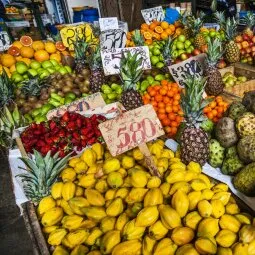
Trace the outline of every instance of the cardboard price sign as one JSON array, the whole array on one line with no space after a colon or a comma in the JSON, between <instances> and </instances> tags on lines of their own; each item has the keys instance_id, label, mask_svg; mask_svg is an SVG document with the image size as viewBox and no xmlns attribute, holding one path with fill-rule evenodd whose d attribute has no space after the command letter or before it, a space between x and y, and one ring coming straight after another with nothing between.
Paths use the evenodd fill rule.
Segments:
<instances>
[{"instance_id":1,"label":"cardboard price sign","mask_svg":"<svg viewBox=\"0 0 255 255\"><path fill-rule=\"evenodd\" d=\"M106 18L99 18L99 22L100 30L103 31L111 29L118 29L119 25L118 26L118 21L117 17L108 17Z\"/></svg>"},{"instance_id":2,"label":"cardboard price sign","mask_svg":"<svg viewBox=\"0 0 255 255\"><path fill-rule=\"evenodd\" d=\"M85 23L83 23L83 24L67 26L61 29L60 32L61 37L64 45L65 46L69 48L69 50L74 50L74 42L75 42L77 38L84 38L86 42L89 42L94 39L94 37L91 26L89 24Z\"/></svg>"},{"instance_id":3,"label":"cardboard price sign","mask_svg":"<svg viewBox=\"0 0 255 255\"><path fill-rule=\"evenodd\" d=\"M150 69L151 69L151 64L149 54L149 50L148 46L142 46L140 47L136 47L122 48L105 50L101 50L101 54L104 72L104 73L107 77L107 75L117 74L119 73L120 61L122 57L122 53L128 52L129 51L132 55L136 53L140 53L139 54L142 59L143 60L141 65L143 70Z\"/></svg>"},{"instance_id":4,"label":"cardboard price sign","mask_svg":"<svg viewBox=\"0 0 255 255\"><path fill-rule=\"evenodd\" d=\"M5 31L1 31L0 34L0 51L4 51L8 49L10 47L11 43L10 37L9 36L7 32Z\"/></svg>"},{"instance_id":5,"label":"cardboard price sign","mask_svg":"<svg viewBox=\"0 0 255 255\"><path fill-rule=\"evenodd\" d=\"M163 10L162 6L159 6L157 7L146 9L141 10L142 15L144 19L147 24L150 24L153 20L162 21L165 19L165 14Z\"/></svg>"},{"instance_id":6,"label":"cardboard price sign","mask_svg":"<svg viewBox=\"0 0 255 255\"><path fill-rule=\"evenodd\" d=\"M121 29L109 29L111 30L104 31L101 33L100 38L100 43L101 49L108 49L123 48L125 47L127 38L126 33Z\"/></svg>"},{"instance_id":7,"label":"cardboard price sign","mask_svg":"<svg viewBox=\"0 0 255 255\"><path fill-rule=\"evenodd\" d=\"M201 54L194 57L192 57L186 60L174 65L168 66L170 72L174 79L179 85L183 87L186 79L187 75L190 75L199 77L203 75L205 64L205 54Z\"/></svg>"},{"instance_id":8,"label":"cardboard price sign","mask_svg":"<svg viewBox=\"0 0 255 255\"><path fill-rule=\"evenodd\" d=\"M107 145L109 149L111 154L114 156L121 154L144 143L148 142L160 136L164 135L164 132L160 122L152 106L148 104L131 111L126 112L120 115L116 118L102 123L99 126L99 128Z\"/></svg>"},{"instance_id":9,"label":"cardboard price sign","mask_svg":"<svg viewBox=\"0 0 255 255\"><path fill-rule=\"evenodd\" d=\"M48 112L47 117L48 120L53 118L54 117L59 117L63 115L66 111L71 112L77 112L81 114L85 113L87 110L92 109L103 106L107 105L106 104L100 92L93 94L84 98L77 100L69 104L61 106Z\"/></svg>"},{"instance_id":10,"label":"cardboard price sign","mask_svg":"<svg viewBox=\"0 0 255 255\"><path fill-rule=\"evenodd\" d=\"M211 28L215 29L217 32L220 28L220 25L216 23L205 23L203 26L206 28L210 29Z\"/></svg>"}]
</instances>

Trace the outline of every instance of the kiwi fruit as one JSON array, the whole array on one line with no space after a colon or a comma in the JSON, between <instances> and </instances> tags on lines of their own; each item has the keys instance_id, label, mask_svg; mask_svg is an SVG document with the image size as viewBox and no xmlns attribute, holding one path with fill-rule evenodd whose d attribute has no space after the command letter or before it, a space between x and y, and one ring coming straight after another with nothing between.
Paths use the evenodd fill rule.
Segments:
<instances>
[{"instance_id":1,"label":"kiwi fruit","mask_svg":"<svg viewBox=\"0 0 255 255\"><path fill-rule=\"evenodd\" d=\"M47 100L49 98L49 94L47 93L41 93L40 99L43 100Z\"/></svg>"},{"instance_id":2,"label":"kiwi fruit","mask_svg":"<svg viewBox=\"0 0 255 255\"><path fill-rule=\"evenodd\" d=\"M58 93L57 94L62 97L64 97L66 95L62 92L64 91L58 91Z\"/></svg>"},{"instance_id":3,"label":"kiwi fruit","mask_svg":"<svg viewBox=\"0 0 255 255\"><path fill-rule=\"evenodd\" d=\"M62 92L65 93L71 92L72 90L72 88L68 86L66 86L62 88Z\"/></svg>"},{"instance_id":4,"label":"kiwi fruit","mask_svg":"<svg viewBox=\"0 0 255 255\"><path fill-rule=\"evenodd\" d=\"M57 89L52 87L50 87L49 89L48 87L48 92L49 94L57 92Z\"/></svg>"},{"instance_id":5,"label":"kiwi fruit","mask_svg":"<svg viewBox=\"0 0 255 255\"><path fill-rule=\"evenodd\" d=\"M86 77L90 75L90 70L85 68L85 69L82 70L81 74Z\"/></svg>"},{"instance_id":6,"label":"kiwi fruit","mask_svg":"<svg viewBox=\"0 0 255 255\"><path fill-rule=\"evenodd\" d=\"M33 96L29 96L28 98L28 102L33 103L35 103L37 100L38 102L37 97Z\"/></svg>"},{"instance_id":7,"label":"kiwi fruit","mask_svg":"<svg viewBox=\"0 0 255 255\"><path fill-rule=\"evenodd\" d=\"M81 96L81 92L80 89L73 89L72 91L77 97Z\"/></svg>"}]
</instances>

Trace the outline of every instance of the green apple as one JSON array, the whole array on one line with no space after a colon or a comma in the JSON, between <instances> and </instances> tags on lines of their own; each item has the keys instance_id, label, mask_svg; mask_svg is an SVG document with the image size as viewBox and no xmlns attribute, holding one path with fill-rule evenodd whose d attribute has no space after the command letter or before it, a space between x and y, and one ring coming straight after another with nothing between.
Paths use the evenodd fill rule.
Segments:
<instances>
[{"instance_id":1,"label":"green apple","mask_svg":"<svg viewBox=\"0 0 255 255\"><path fill-rule=\"evenodd\" d=\"M55 70L59 71L57 70L59 70L61 66L59 65L55 66L54 65Z\"/></svg>"},{"instance_id":2,"label":"green apple","mask_svg":"<svg viewBox=\"0 0 255 255\"><path fill-rule=\"evenodd\" d=\"M190 40L186 40L184 43L185 47L185 49L189 48L190 44L191 46L191 41Z\"/></svg>"},{"instance_id":3,"label":"green apple","mask_svg":"<svg viewBox=\"0 0 255 255\"><path fill-rule=\"evenodd\" d=\"M152 65L156 65L159 61L159 57L157 56L153 56L152 55L151 60Z\"/></svg>"},{"instance_id":4,"label":"green apple","mask_svg":"<svg viewBox=\"0 0 255 255\"><path fill-rule=\"evenodd\" d=\"M48 60L42 62L42 67L45 69L49 67L52 67L54 65Z\"/></svg>"},{"instance_id":5,"label":"green apple","mask_svg":"<svg viewBox=\"0 0 255 255\"><path fill-rule=\"evenodd\" d=\"M49 67L45 69L48 70L50 74L51 74L55 73L56 69L53 67Z\"/></svg>"},{"instance_id":6,"label":"green apple","mask_svg":"<svg viewBox=\"0 0 255 255\"><path fill-rule=\"evenodd\" d=\"M178 52L179 56L180 55L184 53L186 52L182 49L181 48Z\"/></svg>"},{"instance_id":7,"label":"green apple","mask_svg":"<svg viewBox=\"0 0 255 255\"><path fill-rule=\"evenodd\" d=\"M174 50L172 54L173 58L177 58L179 55L178 50Z\"/></svg>"},{"instance_id":8,"label":"green apple","mask_svg":"<svg viewBox=\"0 0 255 255\"><path fill-rule=\"evenodd\" d=\"M28 66L23 62L17 62L16 65L16 70L19 74L23 74L27 72L28 68Z\"/></svg>"},{"instance_id":9,"label":"green apple","mask_svg":"<svg viewBox=\"0 0 255 255\"><path fill-rule=\"evenodd\" d=\"M161 54L160 49L159 49L155 47L154 47L153 51L153 55L157 56Z\"/></svg>"},{"instance_id":10,"label":"green apple","mask_svg":"<svg viewBox=\"0 0 255 255\"><path fill-rule=\"evenodd\" d=\"M68 73L72 73L72 70L70 66L66 65L67 66L64 66Z\"/></svg>"},{"instance_id":11,"label":"green apple","mask_svg":"<svg viewBox=\"0 0 255 255\"><path fill-rule=\"evenodd\" d=\"M216 36L216 31L210 31L209 34L209 36L213 38L214 37Z\"/></svg>"},{"instance_id":12,"label":"green apple","mask_svg":"<svg viewBox=\"0 0 255 255\"><path fill-rule=\"evenodd\" d=\"M18 83L22 81L23 81L23 79L22 75L21 75L18 73L14 73L13 75L12 73L11 79L15 82L13 83Z\"/></svg>"},{"instance_id":13,"label":"green apple","mask_svg":"<svg viewBox=\"0 0 255 255\"><path fill-rule=\"evenodd\" d=\"M177 45L177 49L181 50L184 49L184 43L182 42L177 42L176 47Z\"/></svg>"},{"instance_id":14,"label":"green apple","mask_svg":"<svg viewBox=\"0 0 255 255\"><path fill-rule=\"evenodd\" d=\"M51 62L53 66L55 66L59 65L58 61L57 61L54 59L50 59L50 63Z\"/></svg>"},{"instance_id":15,"label":"green apple","mask_svg":"<svg viewBox=\"0 0 255 255\"><path fill-rule=\"evenodd\" d=\"M41 65L38 61L35 61L33 60L30 65L30 68L37 70L38 69L42 66Z\"/></svg>"},{"instance_id":16,"label":"green apple","mask_svg":"<svg viewBox=\"0 0 255 255\"><path fill-rule=\"evenodd\" d=\"M25 80L29 79L29 78L28 74L24 74L23 77Z\"/></svg>"},{"instance_id":17,"label":"green apple","mask_svg":"<svg viewBox=\"0 0 255 255\"><path fill-rule=\"evenodd\" d=\"M39 69L38 67L37 71L36 69L37 73L41 74L45 69L44 69L40 67Z\"/></svg>"},{"instance_id":18,"label":"green apple","mask_svg":"<svg viewBox=\"0 0 255 255\"><path fill-rule=\"evenodd\" d=\"M58 71L59 72L62 74L66 74L67 72L66 68L63 66L59 68Z\"/></svg>"},{"instance_id":19,"label":"green apple","mask_svg":"<svg viewBox=\"0 0 255 255\"><path fill-rule=\"evenodd\" d=\"M47 70L45 70L41 72L40 75L41 80L42 79L49 76L50 74L51 73Z\"/></svg>"},{"instance_id":20,"label":"green apple","mask_svg":"<svg viewBox=\"0 0 255 255\"><path fill-rule=\"evenodd\" d=\"M185 42L186 38L184 35L179 35L177 39L179 42Z\"/></svg>"},{"instance_id":21,"label":"green apple","mask_svg":"<svg viewBox=\"0 0 255 255\"><path fill-rule=\"evenodd\" d=\"M158 62L156 65L156 67L160 69L164 67L164 63L162 62Z\"/></svg>"},{"instance_id":22,"label":"green apple","mask_svg":"<svg viewBox=\"0 0 255 255\"><path fill-rule=\"evenodd\" d=\"M29 69L28 72L32 77L34 77L39 73L34 69Z\"/></svg>"}]
</instances>

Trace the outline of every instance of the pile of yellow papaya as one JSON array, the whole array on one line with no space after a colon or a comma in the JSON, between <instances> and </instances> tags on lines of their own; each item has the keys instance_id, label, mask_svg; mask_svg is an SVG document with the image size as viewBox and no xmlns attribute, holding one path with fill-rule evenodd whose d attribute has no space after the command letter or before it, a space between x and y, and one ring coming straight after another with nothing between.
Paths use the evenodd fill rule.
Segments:
<instances>
[{"instance_id":1,"label":"pile of yellow papaya","mask_svg":"<svg viewBox=\"0 0 255 255\"><path fill-rule=\"evenodd\" d=\"M152 176L146 167L144 156L138 148L116 157L112 157L102 144L95 144L90 148L84 151L80 157L72 158L65 169L60 174L62 181L54 183L51 189L51 195L42 199L37 208L38 216L49 245L53 247L53 255L100 255L104 254L121 255L197 255L201 254L236 255L255 255L255 220L251 215L241 212L226 184L216 183L201 172L201 168L199 164L192 162L186 165L181 162L178 152L175 154L170 150L164 147L164 141L158 140L147 145L163 178Z\"/></svg>"}]
</instances>

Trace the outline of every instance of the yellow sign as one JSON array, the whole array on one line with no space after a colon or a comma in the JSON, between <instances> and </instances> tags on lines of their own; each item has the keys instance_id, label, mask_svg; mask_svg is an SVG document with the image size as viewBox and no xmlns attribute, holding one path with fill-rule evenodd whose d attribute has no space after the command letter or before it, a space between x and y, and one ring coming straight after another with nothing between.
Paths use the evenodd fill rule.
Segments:
<instances>
[{"instance_id":1,"label":"yellow sign","mask_svg":"<svg viewBox=\"0 0 255 255\"><path fill-rule=\"evenodd\" d=\"M60 34L64 45L70 49L68 50L74 50L74 43L78 37L79 38L81 39L84 38L86 42L90 42L95 38L93 34L92 28L91 28L90 24L86 23L83 24L68 26L65 27L60 30Z\"/></svg>"}]
</instances>

